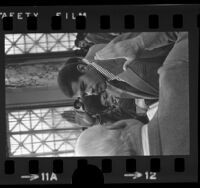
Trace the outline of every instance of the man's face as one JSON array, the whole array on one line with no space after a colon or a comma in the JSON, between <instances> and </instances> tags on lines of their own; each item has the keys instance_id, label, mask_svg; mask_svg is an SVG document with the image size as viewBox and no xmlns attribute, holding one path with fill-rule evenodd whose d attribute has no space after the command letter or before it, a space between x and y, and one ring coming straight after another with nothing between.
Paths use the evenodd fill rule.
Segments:
<instances>
[{"instance_id":1,"label":"man's face","mask_svg":"<svg viewBox=\"0 0 200 188\"><path fill-rule=\"evenodd\" d=\"M97 74L92 73L88 72L87 72L80 76L77 82L72 82L72 88L74 95L75 96L92 95L96 95L102 93L106 88L106 84L105 80L104 80Z\"/></svg>"},{"instance_id":2,"label":"man's face","mask_svg":"<svg viewBox=\"0 0 200 188\"><path fill-rule=\"evenodd\" d=\"M78 44L80 48L84 48L87 47L87 42L83 40L79 41L79 44Z\"/></svg>"},{"instance_id":3,"label":"man's face","mask_svg":"<svg viewBox=\"0 0 200 188\"><path fill-rule=\"evenodd\" d=\"M116 108L119 104L119 99L118 99L110 94L106 91L102 93L101 94L101 103L103 106L110 107L116 106Z\"/></svg>"}]
</instances>

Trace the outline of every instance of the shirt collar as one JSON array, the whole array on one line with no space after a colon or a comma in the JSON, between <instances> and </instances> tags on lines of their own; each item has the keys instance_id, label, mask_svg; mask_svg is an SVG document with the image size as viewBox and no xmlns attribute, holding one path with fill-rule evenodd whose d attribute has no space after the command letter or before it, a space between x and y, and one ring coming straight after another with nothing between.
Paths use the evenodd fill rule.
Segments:
<instances>
[{"instance_id":1,"label":"shirt collar","mask_svg":"<svg viewBox=\"0 0 200 188\"><path fill-rule=\"evenodd\" d=\"M83 58L82 61L87 64L90 65L91 64L87 59Z\"/></svg>"}]
</instances>

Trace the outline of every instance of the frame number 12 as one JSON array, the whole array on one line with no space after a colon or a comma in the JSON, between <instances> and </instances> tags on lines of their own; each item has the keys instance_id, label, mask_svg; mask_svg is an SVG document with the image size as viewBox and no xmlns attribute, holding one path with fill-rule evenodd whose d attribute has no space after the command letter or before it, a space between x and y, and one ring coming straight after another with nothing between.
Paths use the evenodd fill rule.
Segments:
<instances>
[{"instance_id":1,"label":"frame number 12","mask_svg":"<svg viewBox=\"0 0 200 188\"><path fill-rule=\"evenodd\" d=\"M145 178L148 180L156 180L157 178L156 174L157 176L156 172L150 172L146 171L145 174Z\"/></svg>"}]
</instances>

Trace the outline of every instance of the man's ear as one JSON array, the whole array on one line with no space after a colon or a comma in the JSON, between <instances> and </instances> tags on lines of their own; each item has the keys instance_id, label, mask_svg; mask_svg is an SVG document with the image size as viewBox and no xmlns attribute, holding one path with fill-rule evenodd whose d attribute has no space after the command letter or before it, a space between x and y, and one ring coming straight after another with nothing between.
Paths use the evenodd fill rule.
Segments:
<instances>
[{"instance_id":1,"label":"man's ear","mask_svg":"<svg viewBox=\"0 0 200 188\"><path fill-rule=\"evenodd\" d=\"M87 65L79 64L77 66L78 71L82 73L85 73L87 69Z\"/></svg>"}]
</instances>

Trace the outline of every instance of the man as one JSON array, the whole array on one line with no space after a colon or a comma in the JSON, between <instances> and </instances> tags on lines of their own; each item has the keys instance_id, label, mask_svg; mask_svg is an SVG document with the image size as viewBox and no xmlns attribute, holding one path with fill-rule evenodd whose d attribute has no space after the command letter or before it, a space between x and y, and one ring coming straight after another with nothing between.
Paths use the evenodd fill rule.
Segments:
<instances>
[{"instance_id":1,"label":"man","mask_svg":"<svg viewBox=\"0 0 200 188\"><path fill-rule=\"evenodd\" d=\"M76 156L103 156L126 155L190 155L189 130L189 97L188 54L188 32L178 32L176 34L177 38L174 46L167 57L162 67L160 67L158 71L159 77L159 103L157 112L153 118L148 124L144 125L139 121L130 119L120 121L105 127L99 127L95 126L83 132L78 139L76 147Z\"/></svg>"},{"instance_id":2,"label":"man","mask_svg":"<svg viewBox=\"0 0 200 188\"><path fill-rule=\"evenodd\" d=\"M100 95L91 95L83 97L83 100L85 111L92 116L96 117L100 120L100 124L102 124L113 123L120 120L125 119L129 119L131 118L136 119L144 123L148 123L148 118L146 114L146 111L142 113L138 113L138 109L135 103L134 99L121 99L117 100L113 97L108 95L108 93L105 92Z\"/></svg>"},{"instance_id":3,"label":"man","mask_svg":"<svg viewBox=\"0 0 200 188\"><path fill-rule=\"evenodd\" d=\"M154 32L156 33L144 33L138 34L133 38L127 39L126 44L127 51L132 51L133 56L127 58L123 55L110 60L96 60L92 61L95 57L96 54L98 58L102 57L97 53L100 49L105 48L105 44L100 46L96 46L88 52L85 59L75 58L71 58L59 72L58 82L63 92L69 97L78 96L82 93L86 93L89 95L94 94L98 94L107 89L111 93L115 96L122 98L133 98L154 99L158 99L158 76L157 71L164 61L170 50L174 44L175 37L175 33ZM125 64L127 65L126 70L123 69ZM128 64L124 61L128 60ZM118 42L116 44L118 47Z\"/></svg>"},{"instance_id":4,"label":"man","mask_svg":"<svg viewBox=\"0 0 200 188\"><path fill-rule=\"evenodd\" d=\"M83 127L90 127L98 124L101 125L105 125L108 123L113 123L123 119L131 119L129 118L137 119L143 123L147 123L149 121L145 111L143 114L139 113L138 115L134 99L121 99L118 101L112 101L114 100L111 96L107 97L109 95L104 93L103 93L100 95L94 95L84 96L82 99L78 98L74 103L74 107L78 110L66 111L61 114L63 118L72 123L75 123Z\"/></svg>"},{"instance_id":5,"label":"man","mask_svg":"<svg viewBox=\"0 0 200 188\"><path fill-rule=\"evenodd\" d=\"M106 88L106 78L95 69L92 67L83 62L81 58L70 58L64 66L59 72L58 79L58 83L61 89L66 96L71 97L76 97L82 96L86 93L89 94L96 93L100 93L100 92L105 90Z\"/></svg>"}]
</instances>

